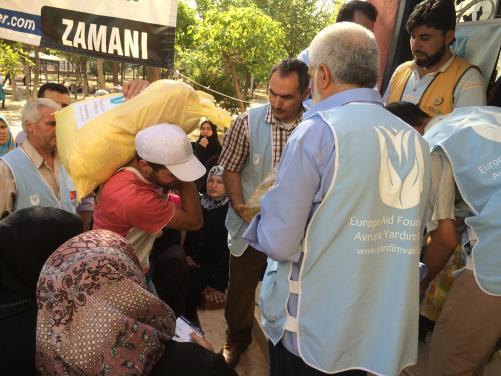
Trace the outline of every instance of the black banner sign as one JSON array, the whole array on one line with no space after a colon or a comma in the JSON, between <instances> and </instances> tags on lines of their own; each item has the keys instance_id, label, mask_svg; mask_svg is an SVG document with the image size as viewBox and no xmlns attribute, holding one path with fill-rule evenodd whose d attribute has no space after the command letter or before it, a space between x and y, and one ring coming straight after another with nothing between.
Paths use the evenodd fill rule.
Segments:
<instances>
[{"instance_id":1,"label":"black banner sign","mask_svg":"<svg viewBox=\"0 0 501 376\"><path fill-rule=\"evenodd\" d=\"M119 60L134 63L168 68L173 67L175 35L175 27L152 24L130 20L97 15L58 8L43 6L41 12L42 35L41 46L112 60Z\"/></svg>"}]
</instances>

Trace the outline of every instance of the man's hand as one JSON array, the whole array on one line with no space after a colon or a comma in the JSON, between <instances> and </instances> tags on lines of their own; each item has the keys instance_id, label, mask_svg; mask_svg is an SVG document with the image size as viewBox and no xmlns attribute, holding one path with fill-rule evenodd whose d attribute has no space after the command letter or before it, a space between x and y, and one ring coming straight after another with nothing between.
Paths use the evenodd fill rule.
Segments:
<instances>
[{"instance_id":1,"label":"man's hand","mask_svg":"<svg viewBox=\"0 0 501 376\"><path fill-rule=\"evenodd\" d=\"M136 79L129 82L126 82L123 87L123 95L125 96L126 100L128 100L134 97L144 90L150 84L149 82L145 80Z\"/></svg>"},{"instance_id":2,"label":"man's hand","mask_svg":"<svg viewBox=\"0 0 501 376\"><path fill-rule=\"evenodd\" d=\"M250 215L249 210L249 206L246 204L238 204L233 207L233 208L238 215L247 223L249 224L252 220L253 216Z\"/></svg>"},{"instance_id":3,"label":"man's hand","mask_svg":"<svg viewBox=\"0 0 501 376\"><path fill-rule=\"evenodd\" d=\"M206 148L209 142L207 138L205 137L204 137L200 139L199 143L202 147Z\"/></svg>"},{"instance_id":4,"label":"man's hand","mask_svg":"<svg viewBox=\"0 0 501 376\"><path fill-rule=\"evenodd\" d=\"M186 256L187 266L188 264L189 269L197 269L201 266L195 262L192 258L191 256Z\"/></svg>"},{"instance_id":5,"label":"man's hand","mask_svg":"<svg viewBox=\"0 0 501 376\"><path fill-rule=\"evenodd\" d=\"M192 342L197 344L212 352L214 352L214 348L212 346L205 338L198 335L194 332L193 331L190 335L191 339Z\"/></svg>"}]
</instances>

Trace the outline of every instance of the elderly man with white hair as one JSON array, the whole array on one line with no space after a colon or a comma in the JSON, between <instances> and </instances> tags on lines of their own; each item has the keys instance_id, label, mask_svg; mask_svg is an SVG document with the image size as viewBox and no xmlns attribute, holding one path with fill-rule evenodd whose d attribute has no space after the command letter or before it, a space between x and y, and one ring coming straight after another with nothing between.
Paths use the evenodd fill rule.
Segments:
<instances>
[{"instance_id":1,"label":"elderly man with white hair","mask_svg":"<svg viewBox=\"0 0 501 376\"><path fill-rule=\"evenodd\" d=\"M52 100L44 98L37 98L26 103L22 110L22 126L27 135L27 140L18 148L4 155L0 161L0 217L4 217L13 211L32 206L42 206L59 208L74 213L76 212L76 193L73 183L59 160L56 149L56 122L54 112L62 107Z\"/></svg>"},{"instance_id":2,"label":"elderly man with white hair","mask_svg":"<svg viewBox=\"0 0 501 376\"><path fill-rule=\"evenodd\" d=\"M364 374L368 372L380 375L397 375L403 368L416 362L417 354L419 283L419 261L426 204L430 182L430 158L427 143L411 127L384 109L381 96L373 88L378 80L379 54L374 35L362 26L351 23L339 23L323 29L310 44L310 68L314 105L304 116L304 120L288 141L280 162L275 184L261 199L261 213L254 218L244 236L251 246L269 256L260 296L263 329L270 342L270 361L271 375Z\"/></svg>"}]
</instances>

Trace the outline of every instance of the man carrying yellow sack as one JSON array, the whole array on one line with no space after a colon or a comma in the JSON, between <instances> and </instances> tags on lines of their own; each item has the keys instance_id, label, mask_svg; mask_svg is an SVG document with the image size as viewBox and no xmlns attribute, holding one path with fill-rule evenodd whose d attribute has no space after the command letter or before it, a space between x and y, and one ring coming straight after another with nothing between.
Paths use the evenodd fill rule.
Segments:
<instances>
[{"instance_id":1,"label":"man carrying yellow sack","mask_svg":"<svg viewBox=\"0 0 501 376\"><path fill-rule=\"evenodd\" d=\"M125 237L130 241L145 272L149 271L149 255L155 239L161 232L164 227L173 229L194 231L201 228L203 219L197 190L193 182L205 174L205 169L193 154L190 142L186 134L180 127L170 124L157 124L138 132L135 138L136 156L127 166L118 170L102 187L96 199L94 214L94 229L108 229ZM169 193L173 188L179 193L181 199Z\"/></svg>"}]
</instances>

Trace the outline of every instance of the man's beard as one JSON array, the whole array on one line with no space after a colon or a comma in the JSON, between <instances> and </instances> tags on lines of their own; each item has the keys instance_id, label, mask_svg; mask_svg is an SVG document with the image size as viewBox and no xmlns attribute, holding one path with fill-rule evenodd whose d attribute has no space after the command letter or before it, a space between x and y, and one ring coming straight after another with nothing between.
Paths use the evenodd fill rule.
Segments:
<instances>
[{"instance_id":1,"label":"man's beard","mask_svg":"<svg viewBox=\"0 0 501 376\"><path fill-rule=\"evenodd\" d=\"M148 176L148 180L158 186L163 188L166 191L168 191L176 188L179 183L177 180L170 183L165 183L158 179L156 171L152 171L150 175Z\"/></svg>"},{"instance_id":2,"label":"man's beard","mask_svg":"<svg viewBox=\"0 0 501 376\"><path fill-rule=\"evenodd\" d=\"M418 51L422 54L426 55L426 57L424 58L420 58L414 57L415 63L420 67L424 68L428 68L437 64L444 55L446 52L446 46L442 44L442 47L435 53L431 55L426 54L421 51Z\"/></svg>"}]
</instances>

